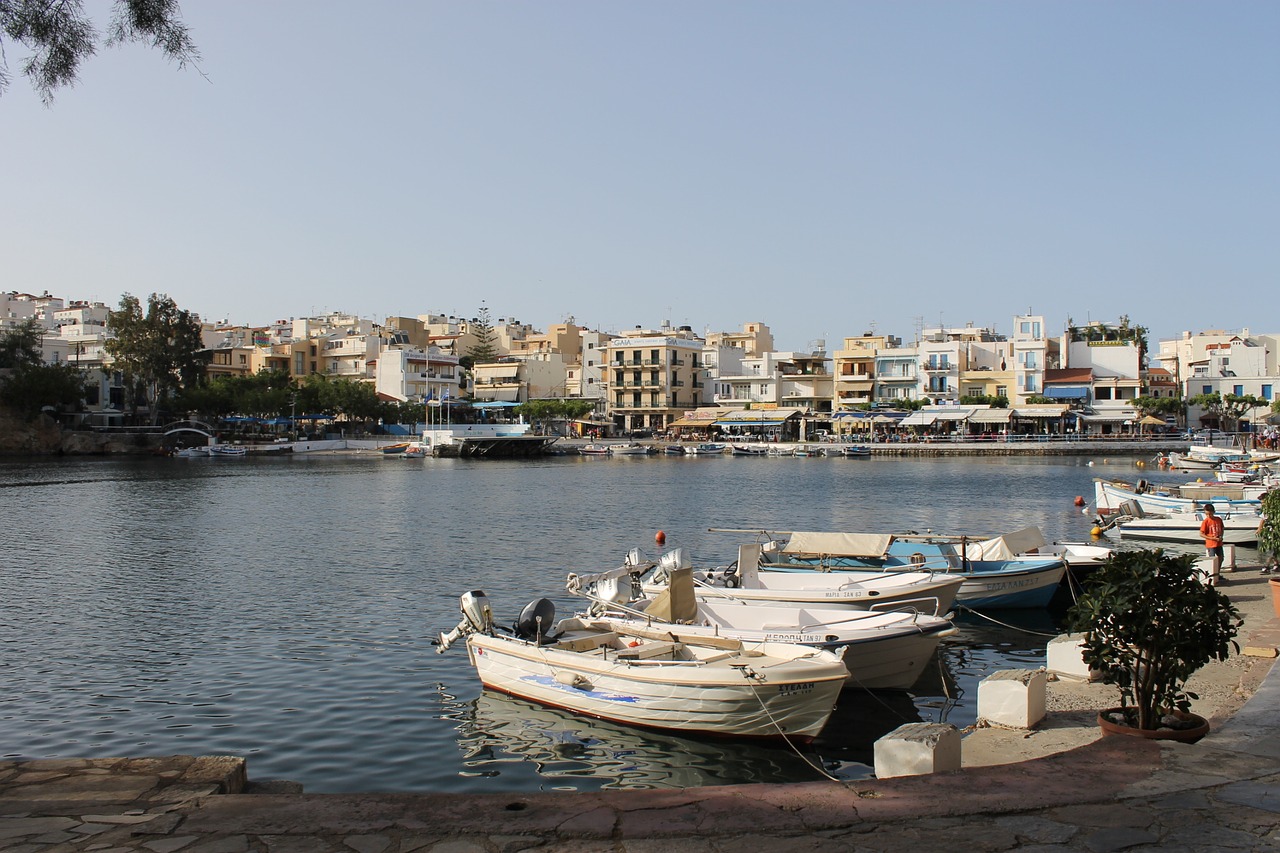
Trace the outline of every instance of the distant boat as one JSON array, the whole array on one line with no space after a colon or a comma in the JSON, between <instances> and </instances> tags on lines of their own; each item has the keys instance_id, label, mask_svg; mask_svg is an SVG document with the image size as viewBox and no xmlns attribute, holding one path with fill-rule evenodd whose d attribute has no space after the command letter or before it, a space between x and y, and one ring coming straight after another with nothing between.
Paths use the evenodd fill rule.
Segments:
<instances>
[{"instance_id":1,"label":"distant boat","mask_svg":"<svg viewBox=\"0 0 1280 853\"><path fill-rule=\"evenodd\" d=\"M731 455L754 456L760 456L767 455L769 449L767 445L759 443L747 443L743 444L735 444L731 446Z\"/></svg>"},{"instance_id":2,"label":"distant boat","mask_svg":"<svg viewBox=\"0 0 1280 853\"><path fill-rule=\"evenodd\" d=\"M404 449L403 454L403 458L424 458L427 453L422 443L414 442Z\"/></svg>"},{"instance_id":3,"label":"distant boat","mask_svg":"<svg viewBox=\"0 0 1280 853\"><path fill-rule=\"evenodd\" d=\"M608 445L598 444L587 444L578 448L578 454L588 456L606 456L610 453Z\"/></svg>"},{"instance_id":4,"label":"distant boat","mask_svg":"<svg viewBox=\"0 0 1280 853\"><path fill-rule=\"evenodd\" d=\"M685 455L685 449L679 445L667 445L663 447L663 453L667 455Z\"/></svg>"},{"instance_id":5,"label":"distant boat","mask_svg":"<svg viewBox=\"0 0 1280 853\"><path fill-rule=\"evenodd\" d=\"M410 442L403 442L380 447L379 452L385 455L396 455L403 454L410 446Z\"/></svg>"},{"instance_id":6,"label":"distant boat","mask_svg":"<svg viewBox=\"0 0 1280 853\"><path fill-rule=\"evenodd\" d=\"M704 443L692 446L686 448L686 453L690 455L713 455L722 454L725 452L727 445L720 443Z\"/></svg>"},{"instance_id":7,"label":"distant boat","mask_svg":"<svg viewBox=\"0 0 1280 853\"><path fill-rule=\"evenodd\" d=\"M246 448L239 446L217 444L219 445L211 445L206 448L209 456L216 458L231 458L242 457L247 454Z\"/></svg>"},{"instance_id":8,"label":"distant boat","mask_svg":"<svg viewBox=\"0 0 1280 853\"><path fill-rule=\"evenodd\" d=\"M839 454L847 458L869 458L872 454L871 449L867 447L858 445L847 445L839 449Z\"/></svg>"},{"instance_id":9,"label":"distant boat","mask_svg":"<svg viewBox=\"0 0 1280 853\"><path fill-rule=\"evenodd\" d=\"M652 450L650 446L637 443L629 443L627 444L616 444L608 446L608 452L612 455L648 455Z\"/></svg>"}]
</instances>

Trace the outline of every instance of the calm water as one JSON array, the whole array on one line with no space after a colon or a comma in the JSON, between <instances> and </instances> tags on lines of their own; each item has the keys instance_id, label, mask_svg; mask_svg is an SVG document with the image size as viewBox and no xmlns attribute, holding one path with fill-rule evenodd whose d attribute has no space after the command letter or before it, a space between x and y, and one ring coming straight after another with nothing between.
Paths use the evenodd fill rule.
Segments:
<instances>
[{"instance_id":1,"label":"calm water","mask_svg":"<svg viewBox=\"0 0 1280 853\"><path fill-rule=\"evenodd\" d=\"M992 533L1038 524L1050 539L1085 539L1093 522L1071 503L1077 494L1091 500L1093 475L1142 476L1159 483L1187 478L1135 469L1134 459L1018 459L554 458L522 463L300 455L242 460L77 460L0 462L4 547L0 557L0 755L12 758L224 753L248 756L252 779L291 778L312 791L483 791L686 785L818 779L804 759L786 748L689 740L585 720L482 691L461 647L437 656L430 640L458 622L458 595L475 587L487 591L499 623L510 623L528 600L547 595L567 614L576 603L562 594L565 574L613 568L631 546L655 554L655 530L703 564L734 560L739 537L707 532L712 527ZM969 617L911 693L845 693L831 725L805 757L844 779L868 776L873 740L906 721L974 722L977 681L995 669L1041 665L1046 634L1057 631L1052 613L1000 614L1012 629Z\"/></svg>"}]
</instances>

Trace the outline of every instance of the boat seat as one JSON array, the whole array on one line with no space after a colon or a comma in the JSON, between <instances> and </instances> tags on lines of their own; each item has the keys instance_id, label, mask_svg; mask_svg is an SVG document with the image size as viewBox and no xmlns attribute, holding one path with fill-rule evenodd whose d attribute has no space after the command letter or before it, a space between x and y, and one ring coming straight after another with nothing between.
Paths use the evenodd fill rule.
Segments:
<instances>
[{"instance_id":1,"label":"boat seat","mask_svg":"<svg viewBox=\"0 0 1280 853\"><path fill-rule=\"evenodd\" d=\"M661 657L672 656L684 646L680 643L660 641L643 644L618 650L616 657L621 660L643 660Z\"/></svg>"},{"instance_id":2,"label":"boat seat","mask_svg":"<svg viewBox=\"0 0 1280 853\"><path fill-rule=\"evenodd\" d=\"M577 652L587 652L604 647L613 647L619 636L613 632L600 633L560 640L555 647L563 650Z\"/></svg>"}]
</instances>

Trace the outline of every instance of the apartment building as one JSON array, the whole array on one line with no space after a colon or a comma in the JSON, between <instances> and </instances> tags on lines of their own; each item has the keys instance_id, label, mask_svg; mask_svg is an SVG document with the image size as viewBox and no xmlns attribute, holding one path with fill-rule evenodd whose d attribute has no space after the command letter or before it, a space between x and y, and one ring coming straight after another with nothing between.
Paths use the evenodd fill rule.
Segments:
<instances>
[{"instance_id":1,"label":"apartment building","mask_svg":"<svg viewBox=\"0 0 1280 853\"><path fill-rule=\"evenodd\" d=\"M843 338L843 348L833 353L833 407L835 411L847 410L873 403L875 399L875 368L877 351L901 348L902 339L889 335L877 335L869 332L859 336Z\"/></svg>"},{"instance_id":2,"label":"apartment building","mask_svg":"<svg viewBox=\"0 0 1280 853\"><path fill-rule=\"evenodd\" d=\"M662 431L685 412L698 407L701 400L705 376L702 362L704 342L687 326L673 328L668 326L658 330L636 329L609 342L607 349L607 374L608 414L616 429L624 432L645 429Z\"/></svg>"}]
</instances>

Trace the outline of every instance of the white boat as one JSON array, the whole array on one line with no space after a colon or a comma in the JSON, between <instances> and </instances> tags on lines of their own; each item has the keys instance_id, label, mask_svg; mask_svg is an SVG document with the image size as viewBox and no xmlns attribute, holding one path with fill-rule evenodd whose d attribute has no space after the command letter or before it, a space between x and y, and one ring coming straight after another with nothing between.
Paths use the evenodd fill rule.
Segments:
<instances>
[{"instance_id":1,"label":"white boat","mask_svg":"<svg viewBox=\"0 0 1280 853\"><path fill-rule=\"evenodd\" d=\"M906 610L941 615L950 610L964 578L941 576L931 572L867 572L855 577L839 572L826 573L814 572L795 573L758 571L760 547L753 545L739 547L739 559L730 566L692 572L697 597L739 601L756 604L791 607L817 605L847 609L887 611ZM666 588L671 570L688 565L683 549L675 549L656 564L648 563L640 580L640 589L646 596L658 595Z\"/></svg>"},{"instance_id":2,"label":"white boat","mask_svg":"<svg viewBox=\"0 0 1280 853\"><path fill-rule=\"evenodd\" d=\"M206 458L210 455L207 446L193 446L179 449L171 455L181 458Z\"/></svg>"},{"instance_id":3,"label":"white boat","mask_svg":"<svg viewBox=\"0 0 1280 853\"><path fill-rule=\"evenodd\" d=\"M855 445L847 445L839 449L839 454L847 458L869 458L872 454L870 447Z\"/></svg>"},{"instance_id":4,"label":"white boat","mask_svg":"<svg viewBox=\"0 0 1280 853\"><path fill-rule=\"evenodd\" d=\"M792 450L792 455L796 457L814 457L823 455L822 449L818 447L809 445L797 445Z\"/></svg>"},{"instance_id":5,"label":"white boat","mask_svg":"<svg viewBox=\"0 0 1280 853\"><path fill-rule=\"evenodd\" d=\"M587 444L580 447L578 450L579 455L592 456L605 456L609 455L609 446L602 444Z\"/></svg>"},{"instance_id":6,"label":"white boat","mask_svg":"<svg viewBox=\"0 0 1280 853\"><path fill-rule=\"evenodd\" d=\"M771 538L760 547L762 578L781 573L818 577L840 575L856 580L880 578L898 573L929 573L936 579L961 579L955 602L975 609L1046 607L1067 571L1062 558L1036 552L1047 543L1039 529L1033 527L989 538L931 534L882 534L718 529L714 532L750 533Z\"/></svg>"},{"instance_id":7,"label":"white boat","mask_svg":"<svg viewBox=\"0 0 1280 853\"><path fill-rule=\"evenodd\" d=\"M650 628L674 626L674 630L706 636L730 637L750 642L769 641L797 643L826 649L841 654L852 684L868 689L907 689L914 684L941 640L957 631L947 618L915 612L850 610L840 608L765 606L734 599L697 597L690 567L672 569L668 587L653 598L636 598L632 570L640 567L628 566L589 576L569 575L567 589L592 601L591 615L599 619Z\"/></svg>"},{"instance_id":8,"label":"white boat","mask_svg":"<svg viewBox=\"0 0 1280 853\"><path fill-rule=\"evenodd\" d=\"M1123 511L1125 504L1137 504L1144 512L1157 514L1193 512L1206 503L1214 503L1215 510L1256 511L1260 504L1260 497L1267 490L1267 486L1236 483L1206 482L1154 486L1143 479L1133 483L1095 478L1095 506L1099 515L1104 516Z\"/></svg>"},{"instance_id":9,"label":"white boat","mask_svg":"<svg viewBox=\"0 0 1280 853\"><path fill-rule=\"evenodd\" d=\"M610 455L647 455L651 452L651 448L647 445L636 443L629 443L625 444L616 444L608 446L608 451Z\"/></svg>"},{"instance_id":10,"label":"white boat","mask_svg":"<svg viewBox=\"0 0 1280 853\"><path fill-rule=\"evenodd\" d=\"M1169 465L1174 468L1182 470L1213 470L1224 464L1242 464L1254 461L1248 454L1235 452L1214 454L1204 453L1192 453L1184 454L1172 453L1168 454Z\"/></svg>"},{"instance_id":11,"label":"white boat","mask_svg":"<svg viewBox=\"0 0 1280 853\"><path fill-rule=\"evenodd\" d=\"M426 454L425 447L420 443L410 443L410 445L403 451L402 458L424 458Z\"/></svg>"},{"instance_id":12,"label":"white boat","mask_svg":"<svg viewBox=\"0 0 1280 853\"><path fill-rule=\"evenodd\" d=\"M684 449L687 455L719 455L725 452L727 445L720 443L703 443L696 445L688 446Z\"/></svg>"},{"instance_id":13,"label":"white boat","mask_svg":"<svg viewBox=\"0 0 1280 853\"><path fill-rule=\"evenodd\" d=\"M486 687L545 705L624 724L694 734L812 741L824 726L849 673L837 655L830 652L792 643L752 642L690 634L673 625L663 629L624 625L583 616L554 621L554 605L545 598L528 604L510 632L496 630L487 598L478 590L461 596L462 622L437 640L440 653L465 636L469 659Z\"/></svg>"},{"instance_id":14,"label":"white boat","mask_svg":"<svg viewBox=\"0 0 1280 853\"><path fill-rule=\"evenodd\" d=\"M1203 512L1175 512L1160 514L1148 514L1134 503L1107 519L1104 531L1107 535L1125 539L1135 539L1202 544L1204 539L1200 532L1200 525L1204 517ZM1257 541L1257 528L1261 517L1255 512L1225 510L1217 514L1224 523L1223 544L1242 545L1254 545Z\"/></svg>"},{"instance_id":15,"label":"white boat","mask_svg":"<svg viewBox=\"0 0 1280 853\"><path fill-rule=\"evenodd\" d=\"M769 449L768 445L760 443L744 443L731 445L731 454L745 456L760 456L767 455Z\"/></svg>"},{"instance_id":16,"label":"white boat","mask_svg":"<svg viewBox=\"0 0 1280 853\"><path fill-rule=\"evenodd\" d=\"M233 458L242 457L247 454L247 449L241 446L216 444L210 445L206 448L208 455L214 458Z\"/></svg>"}]
</instances>

